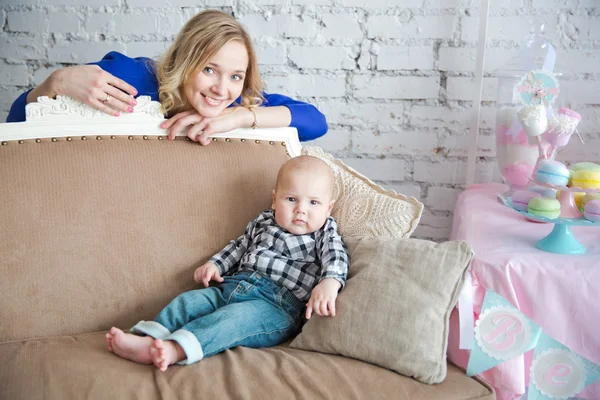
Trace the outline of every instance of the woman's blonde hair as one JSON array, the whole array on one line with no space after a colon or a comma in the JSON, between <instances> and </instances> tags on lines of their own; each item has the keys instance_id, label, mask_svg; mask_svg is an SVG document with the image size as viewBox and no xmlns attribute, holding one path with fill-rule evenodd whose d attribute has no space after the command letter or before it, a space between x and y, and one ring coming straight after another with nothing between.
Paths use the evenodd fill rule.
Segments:
<instances>
[{"instance_id":1,"label":"woman's blonde hair","mask_svg":"<svg viewBox=\"0 0 600 400\"><path fill-rule=\"evenodd\" d=\"M159 89L159 98L165 114L173 114L193 108L183 93L183 85L198 74L208 63L213 56L226 44L231 41L241 41L247 49L249 60L241 95L241 105L247 107L254 107L260 105L263 101L261 80L255 53L251 38L242 25L233 17L223 12L216 10L207 10L198 14L188 21L179 33L173 43L162 57L157 61L155 68Z\"/></svg>"}]
</instances>

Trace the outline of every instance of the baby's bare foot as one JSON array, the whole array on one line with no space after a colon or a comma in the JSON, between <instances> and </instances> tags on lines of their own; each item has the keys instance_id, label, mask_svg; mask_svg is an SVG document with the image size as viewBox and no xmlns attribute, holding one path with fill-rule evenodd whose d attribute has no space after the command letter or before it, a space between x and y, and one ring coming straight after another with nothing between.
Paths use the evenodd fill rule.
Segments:
<instances>
[{"instance_id":1,"label":"baby's bare foot","mask_svg":"<svg viewBox=\"0 0 600 400\"><path fill-rule=\"evenodd\" d=\"M150 354L152 358L152 361L157 368L162 372L166 371L169 366L185 358L185 354L181 348L176 342L169 340L164 341L159 339L155 339L150 349Z\"/></svg>"},{"instance_id":2,"label":"baby's bare foot","mask_svg":"<svg viewBox=\"0 0 600 400\"><path fill-rule=\"evenodd\" d=\"M138 336L124 332L116 327L112 327L106 335L106 338L108 350L125 359L133 361L142 364L151 364L153 361L150 352L150 348L154 339L148 336Z\"/></svg>"}]
</instances>

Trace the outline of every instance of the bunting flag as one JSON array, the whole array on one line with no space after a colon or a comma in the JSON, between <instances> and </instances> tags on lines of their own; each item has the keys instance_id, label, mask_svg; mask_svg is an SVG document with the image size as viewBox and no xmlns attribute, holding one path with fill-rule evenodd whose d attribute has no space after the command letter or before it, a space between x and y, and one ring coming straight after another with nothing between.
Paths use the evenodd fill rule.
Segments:
<instances>
[{"instance_id":1,"label":"bunting flag","mask_svg":"<svg viewBox=\"0 0 600 400\"><path fill-rule=\"evenodd\" d=\"M475 325L474 345L470 355L466 373L470 376L477 375L505 361L515 358L536 347L541 332L541 328L524 315L507 301L489 288L486 292L480 315Z\"/></svg>"},{"instance_id":2,"label":"bunting flag","mask_svg":"<svg viewBox=\"0 0 600 400\"><path fill-rule=\"evenodd\" d=\"M567 399L579 393L586 387L600 378L600 366L573 352L565 346L544 333L542 333L537 345L534 350L534 354L530 372L530 380L527 398L529 400L563 399Z\"/></svg>"}]
</instances>

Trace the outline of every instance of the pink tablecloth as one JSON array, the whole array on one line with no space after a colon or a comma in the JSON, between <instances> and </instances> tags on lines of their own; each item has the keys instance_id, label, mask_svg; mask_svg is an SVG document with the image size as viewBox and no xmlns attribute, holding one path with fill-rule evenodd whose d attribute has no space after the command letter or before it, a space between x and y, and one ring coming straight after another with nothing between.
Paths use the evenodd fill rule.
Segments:
<instances>
[{"instance_id":1,"label":"pink tablecloth","mask_svg":"<svg viewBox=\"0 0 600 400\"><path fill-rule=\"evenodd\" d=\"M479 315L487 287L503 297L541 327L544 332L577 353L600 365L600 226L572 226L573 235L588 249L585 255L570 256L544 252L535 248L535 242L550 233L554 225L527 221L522 215L498 202L497 195L507 190L507 186L499 184L473 185L460 195L455 208L451 239L462 239L469 242L475 253L471 268L473 287L475 321ZM480 375L495 387L498 400L517 399L526 391L529 380L529 371L533 350L523 356L503 363ZM459 332L457 310L452 314L448 356L451 361L466 368L470 351L458 349ZM596 381L579 394L579 398L600 400L600 381Z\"/></svg>"}]
</instances>

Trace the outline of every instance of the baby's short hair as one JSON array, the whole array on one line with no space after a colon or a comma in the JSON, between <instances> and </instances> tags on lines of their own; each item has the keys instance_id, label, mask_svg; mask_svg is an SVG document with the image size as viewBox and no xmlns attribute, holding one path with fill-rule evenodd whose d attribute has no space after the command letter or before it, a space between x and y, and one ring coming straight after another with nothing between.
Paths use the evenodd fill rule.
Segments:
<instances>
[{"instance_id":1,"label":"baby's short hair","mask_svg":"<svg viewBox=\"0 0 600 400\"><path fill-rule=\"evenodd\" d=\"M280 168L277 177L275 188L277 190L280 181L285 174L295 172L301 172L308 171L327 174L331 190L331 196L333 199L334 183L334 177L333 172L329 165L318 157L306 155L303 155L294 157L285 162Z\"/></svg>"}]
</instances>

